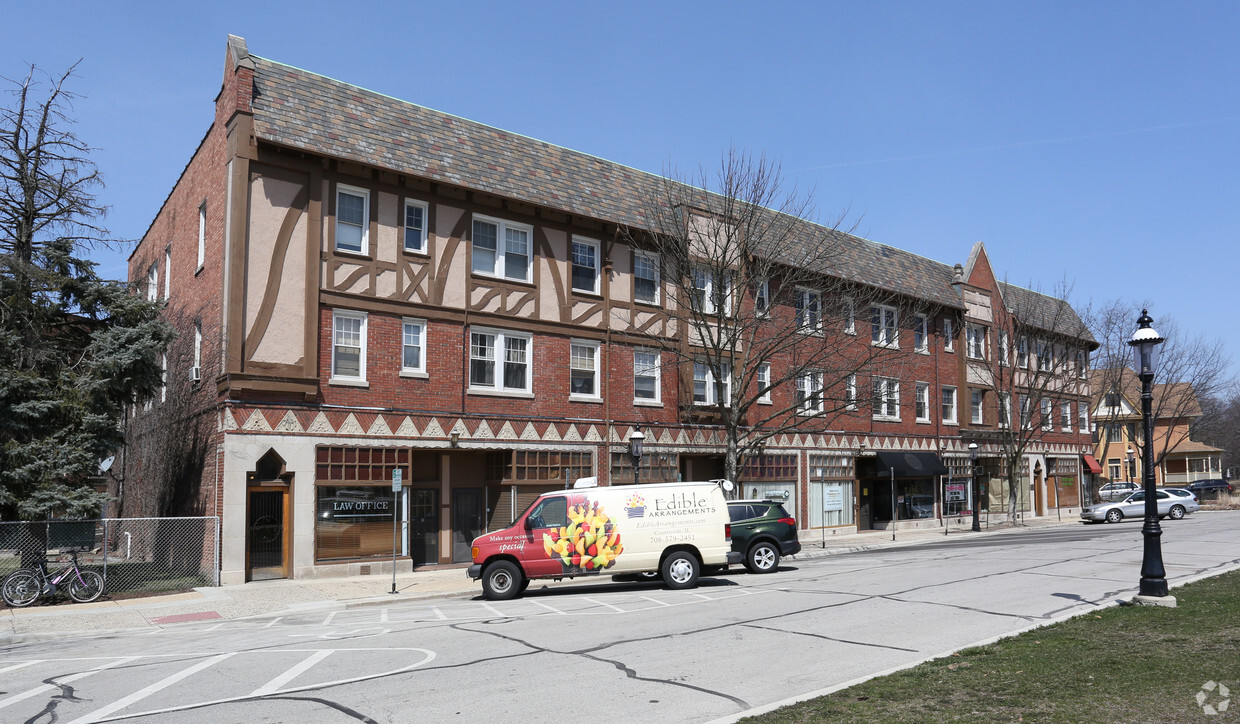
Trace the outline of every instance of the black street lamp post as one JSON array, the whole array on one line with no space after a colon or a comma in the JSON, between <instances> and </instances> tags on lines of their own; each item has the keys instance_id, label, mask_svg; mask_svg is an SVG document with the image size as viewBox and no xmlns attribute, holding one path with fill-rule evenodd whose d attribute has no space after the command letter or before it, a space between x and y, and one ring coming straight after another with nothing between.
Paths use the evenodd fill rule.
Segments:
<instances>
[{"instance_id":1,"label":"black street lamp post","mask_svg":"<svg viewBox=\"0 0 1240 724\"><path fill-rule=\"evenodd\" d=\"M1167 597L1168 589L1162 557L1160 537L1162 533L1157 510L1157 495L1153 462L1152 384L1158 360L1158 346L1165 341L1152 327L1152 320L1144 308L1137 329L1128 343L1132 347L1134 367L1142 384L1141 400L1143 428L1143 445L1142 454L1145 500L1145 516L1143 528L1144 546L1139 592L1140 596L1153 597Z\"/></svg>"},{"instance_id":2,"label":"black street lamp post","mask_svg":"<svg viewBox=\"0 0 1240 724\"><path fill-rule=\"evenodd\" d=\"M972 532L981 532L980 521L980 492L977 487L976 482L976 470L978 455L978 444L972 440L968 446L970 463L970 489L973 497L972 514Z\"/></svg>"},{"instance_id":3,"label":"black street lamp post","mask_svg":"<svg viewBox=\"0 0 1240 724\"><path fill-rule=\"evenodd\" d=\"M1135 451L1131 446L1126 449L1127 459L1127 468L1125 478L1126 481L1131 481L1135 476L1135 468L1134 461Z\"/></svg>"},{"instance_id":4,"label":"black street lamp post","mask_svg":"<svg viewBox=\"0 0 1240 724\"><path fill-rule=\"evenodd\" d=\"M634 484L640 483L640 463L643 453L643 443L645 436L641 431L640 425L637 425L630 436L629 443L629 452L634 472Z\"/></svg>"}]
</instances>

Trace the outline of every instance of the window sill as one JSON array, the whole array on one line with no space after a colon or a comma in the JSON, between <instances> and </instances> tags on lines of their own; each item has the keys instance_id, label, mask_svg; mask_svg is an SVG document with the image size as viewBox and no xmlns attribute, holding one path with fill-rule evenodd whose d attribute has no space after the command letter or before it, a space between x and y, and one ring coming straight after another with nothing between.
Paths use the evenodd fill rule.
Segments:
<instances>
[{"instance_id":1,"label":"window sill","mask_svg":"<svg viewBox=\"0 0 1240 724\"><path fill-rule=\"evenodd\" d=\"M945 420L941 423L946 426L959 426L958 421L952 420Z\"/></svg>"},{"instance_id":2,"label":"window sill","mask_svg":"<svg viewBox=\"0 0 1240 724\"><path fill-rule=\"evenodd\" d=\"M529 279L520 279L492 274L475 270L471 272L471 276L498 282L534 287L534 283Z\"/></svg>"},{"instance_id":3,"label":"window sill","mask_svg":"<svg viewBox=\"0 0 1240 724\"><path fill-rule=\"evenodd\" d=\"M756 404L767 405L773 405L773 400L767 399L759 399Z\"/></svg>"},{"instance_id":4,"label":"window sill","mask_svg":"<svg viewBox=\"0 0 1240 724\"><path fill-rule=\"evenodd\" d=\"M402 252L407 255L428 258L430 255L429 251L424 249L411 249L406 247L402 247Z\"/></svg>"},{"instance_id":5,"label":"window sill","mask_svg":"<svg viewBox=\"0 0 1240 724\"><path fill-rule=\"evenodd\" d=\"M470 395L501 397L529 399L534 399L535 395L531 392L484 389L480 388L468 388L466 393Z\"/></svg>"},{"instance_id":6,"label":"window sill","mask_svg":"<svg viewBox=\"0 0 1240 724\"><path fill-rule=\"evenodd\" d=\"M601 300L603 296L601 292L592 290L584 290L575 288L571 288L571 292L573 295L593 298Z\"/></svg>"},{"instance_id":7,"label":"window sill","mask_svg":"<svg viewBox=\"0 0 1240 724\"><path fill-rule=\"evenodd\" d=\"M364 379L340 378L333 377L328 380L328 384L332 386L341 386L350 387L369 388L369 383Z\"/></svg>"},{"instance_id":8,"label":"window sill","mask_svg":"<svg viewBox=\"0 0 1240 724\"><path fill-rule=\"evenodd\" d=\"M915 420L916 424L923 424L925 425L932 424L932 421L929 419L920 419L920 418Z\"/></svg>"},{"instance_id":9,"label":"window sill","mask_svg":"<svg viewBox=\"0 0 1240 724\"><path fill-rule=\"evenodd\" d=\"M205 268L205 263L200 263L194 273L194 276L197 276L203 272Z\"/></svg>"},{"instance_id":10,"label":"window sill","mask_svg":"<svg viewBox=\"0 0 1240 724\"><path fill-rule=\"evenodd\" d=\"M603 399L597 396L575 395L570 393L569 398L569 402L578 402L596 404L603 404Z\"/></svg>"},{"instance_id":11,"label":"window sill","mask_svg":"<svg viewBox=\"0 0 1240 724\"><path fill-rule=\"evenodd\" d=\"M633 403L635 406L654 407L662 408L665 405L660 401L656 400L634 399Z\"/></svg>"},{"instance_id":12,"label":"window sill","mask_svg":"<svg viewBox=\"0 0 1240 724\"><path fill-rule=\"evenodd\" d=\"M367 261L373 260L368 251L356 251L336 248L332 251L335 254Z\"/></svg>"},{"instance_id":13,"label":"window sill","mask_svg":"<svg viewBox=\"0 0 1240 724\"><path fill-rule=\"evenodd\" d=\"M898 350L899 348L898 342L892 343L888 343L872 341L871 344L872 347L881 347L894 350Z\"/></svg>"},{"instance_id":14,"label":"window sill","mask_svg":"<svg viewBox=\"0 0 1240 724\"><path fill-rule=\"evenodd\" d=\"M638 299L634 298L633 303L635 304L655 308L662 308L661 303L658 299L654 300L646 300Z\"/></svg>"},{"instance_id":15,"label":"window sill","mask_svg":"<svg viewBox=\"0 0 1240 724\"><path fill-rule=\"evenodd\" d=\"M914 351L915 353L928 356L930 353L928 348L915 348Z\"/></svg>"},{"instance_id":16,"label":"window sill","mask_svg":"<svg viewBox=\"0 0 1240 724\"><path fill-rule=\"evenodd\" d=\"M402 369L399 374L400 377L404 378L429 379L429 374L424 371L410 370Z\"/></svg>"},{"instance_id":17,"label":"window sill","mask_svg":"<svg viewBox=\"0 0 1240 724\"><path fill-rule=\"evenodd\" d=\"M872 415L872 420L880 422L893 422L897 423L901 422L901 418L898 416Z\"/></svg>"}]
</instances>

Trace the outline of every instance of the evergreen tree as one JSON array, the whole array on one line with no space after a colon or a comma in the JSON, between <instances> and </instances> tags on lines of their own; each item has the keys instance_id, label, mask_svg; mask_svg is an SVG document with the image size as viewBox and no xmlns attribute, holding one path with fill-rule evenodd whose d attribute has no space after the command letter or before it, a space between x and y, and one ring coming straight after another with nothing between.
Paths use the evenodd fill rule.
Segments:
<instances>
[{"instance_id":1,"label":"evergreen tree","mask_svg":"<svg viewBox=\"0 0 1240 724\"><path fill-rule=\"evenodd\" d=\"M86 254L93 248L116 245L101 224L106 211L96 195L102 183L87 146L72 131L68 114L74 95L65 88L77 65L58 77L41 75L33 65L23 80L11 82L11 101L0 108L0 518L38 519L54 514L72 517L95 515L106 498L88 485L100 462L124 443L120 421L125 407L158 394L162 383L161 357L174 333L159 316L163 303L146 299L122 282L101 279Z\"/></svg>"}]
</instances>

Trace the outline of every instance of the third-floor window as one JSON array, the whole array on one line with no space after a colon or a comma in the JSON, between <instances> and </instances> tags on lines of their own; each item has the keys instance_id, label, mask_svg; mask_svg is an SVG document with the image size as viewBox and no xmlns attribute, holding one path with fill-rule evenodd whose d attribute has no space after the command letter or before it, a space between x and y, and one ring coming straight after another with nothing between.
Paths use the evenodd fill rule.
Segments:
<instances>
[{"instance_id":1,"label":"third-floor window","mask_svg":"<svg viewBox=\"0 0 1240 724\"><path fill-rule=\"evenodd\" d=\"M971 359L982 360L986 359L986 341L987 331L986 327L979 325L970 323L966 323L966 354Z\"/></svg>"},{"instance_id":2,"label":"third-floor window","mask_svg":"<svg viewBox=\"0 0 1240 724\"><path fill-rule=\"evenodd\" d=\"M659 304L660 274L659 254L652 252L634 251L634 297L636 301L652 304Z\"/></svg>"},{"instance_id":3,"label":"third-floor window","mask_svg":"<svg viewBox=\"0 0 1240 724\"><path fill-rule=\"evenodd\" d=\"M872 344L890 347L898 347L898 340L897 312L895 308L879 305L873 305L871 311Z\"/></svg>"},{"instance_id":4,"label":"third-floor window","mask_svg":"<svg viewBox=\"0 0 1240 724\"><path fill-rule=\"evenodd\" d=\"M571 267L572 287L574 291L599 294L600 264L600 245L598 241L574 236L571 246Z\"/></svg>"},{"instance_id":5,"label":"third-floor window","mask_svg":"<svg viewBox=\"0 0 1240 724\"><path fill-rule=\"evenodd\" d=\"M531 281L530 239L532 227L496 219L475 216L472 227L472 272L480 274L527 282Z\"/></svg>"},{"instance_id":6,"label":"third-floor window","mask_svg":"<svg viewBox=\"0 0 1240 724\"><path fill-rule=\"evenodd\" d=\"M820 293L814 290L801 287L797 287L795 296L796 310L796 324L799 331L807 333L813 333L819 330L821 322L821 298Z\"/></svg>"},{"instance_id":7,"label":"third-floor window","mask_svg":"<svg viewBox=\"0 0 1240 724\"><path fill-rule=\"evenodd\" d=\"M369 200L369 192L364 189L346 186L342 184L337 187L336 207L335 250L364 254L368 254Z\"/></svg>"}]
</instances>

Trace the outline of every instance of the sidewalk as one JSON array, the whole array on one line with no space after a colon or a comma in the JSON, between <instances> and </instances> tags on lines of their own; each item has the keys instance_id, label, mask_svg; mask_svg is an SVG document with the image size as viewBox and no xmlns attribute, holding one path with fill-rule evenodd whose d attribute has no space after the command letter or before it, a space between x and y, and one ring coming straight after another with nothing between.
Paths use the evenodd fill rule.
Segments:
<instances>
[{"instance_id":1,"label":"sidewalk","mask_svg":"<svg viewBox=\"0 0 1240 724\"><path fill-rule=\"evenodd\" d=\"M0 645L67 636L167 626L191 622L216 621L334 610L362 606L388 605L416 600L481 595L481 584L468 578L465 565L428 568L396 575L396 594L392 594L393 577L379 575L342 578L264 581L226 586L200 588L184 593L152 597L114 600L103 599L87 604L36 605L23 609L0 609ZM894 542L891 533L882 531L828 536L824 542L809 530L801 536L803 551L787 560L794 561L878 549L912 546L926 543L959 541L978 536L1010 535L1036 529L1079 524L1078 518L1027 520L1019 526L993 526L978 534L954 525L946 536L942 527L917 530L897 530ZM545 583L550 587L609 581L608 576L601 579L575 579Z\"/></svg>"}]
</instances>

